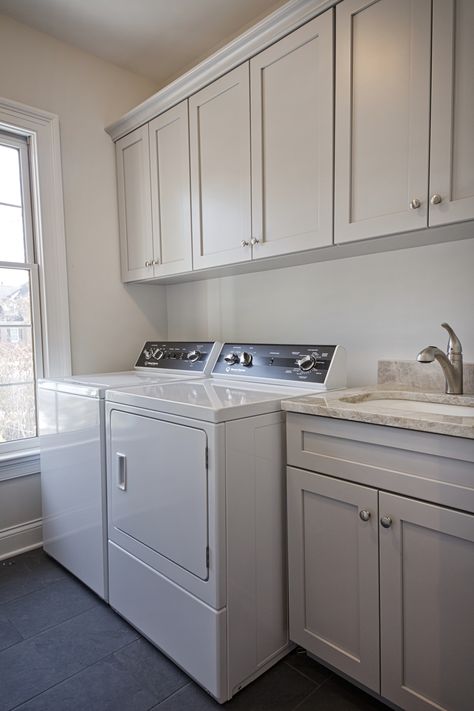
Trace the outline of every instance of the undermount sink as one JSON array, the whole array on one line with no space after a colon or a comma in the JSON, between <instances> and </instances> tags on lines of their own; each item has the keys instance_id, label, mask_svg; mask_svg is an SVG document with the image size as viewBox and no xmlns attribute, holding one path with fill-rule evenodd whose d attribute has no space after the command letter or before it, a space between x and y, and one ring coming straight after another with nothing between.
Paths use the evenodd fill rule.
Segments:
<instances>
[{"instance_id":1,"label":"undermount sink","mask_svg":"<svg viewBox=\"0 0 474 711\"><path fill-rule=\"evenodd\" d=\"M341 396L340 401L354 405L356 409L373 412L377 408L400 410L407 412L454 416L457 417L474 417L474 406L454 404L421 400L417 400L412 397L407 398L399 397L388 398L377 394L371 394L361 399L354 397L345 398Z\"/></svg>"}]
</instances>

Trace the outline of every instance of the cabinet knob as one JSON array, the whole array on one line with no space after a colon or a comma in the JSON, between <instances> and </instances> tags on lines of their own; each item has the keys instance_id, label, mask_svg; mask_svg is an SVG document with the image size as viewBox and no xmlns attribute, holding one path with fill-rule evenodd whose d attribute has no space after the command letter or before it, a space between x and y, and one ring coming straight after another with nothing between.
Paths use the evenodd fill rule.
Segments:
<instances>
[{"instance_id":1,"label":"cabinet knob","mask_svg":"<svg viewBox=\"0 0 474 711\"><path fill-rule=\"evenodd\" d=\"M435 194L431 197L430 202L433 206L434 205L440 204L442 202L442 198L439 194Z\"/></svg>"},{"instance_id":2,"label":"cabinet knob","mask_svg":"<svg viewBox=\"0 0 474 711\"><path fill-rule=\"evenodd\" d=\"M367 522L371 517L371 513L369 510L365 509L364 509L359 512L359 515L362 521Z\"/></svg>"},{"instance_id":3,"label":"cabinet knob","mask_svg":"<svg viewBox=\"0 0 474 711\"><path fill-rule=\"evenodd\" d=\"M380 522L383 527L388 529L389 528L390 528L392 524L392 520L391 516L387 515L385 515L381 517Z\"/></svg>"},{"instance_id":4,"label":"cabinet knob","mask_svg":"<svg viewBox=\"0 0 474 711\"><path fill-rule=\"evenodd\" d=\"M154 259L152 263L152 264L157 266L160 265L160 260L158 259Z\"/></svg>"},{"instance_id":5,"label":"cabinet knob","mask_svg":"<svg viewBox=\"0 0 474 711\"><path fill-rule=\"evenodd\" d=\"M250 244L253 246L258 245L259 243L259 239L255 238L253 238L250 240Z\"/></svg>"},{"instance_id":6,"label":"cabinet knob","mask_svg":"<svg viewBox=\"0 0 474 711\"><path fill-rule=\"evenodd\" d=\"M250 241L242 240L241 242L241 246L244 247L248 247L250 243L248 242Z\"/></svg>"},{"instance_id":7,"label":"cabinet knob","mask_svg":"<svg viewBox=\"0 0 474 711\"><path fill-rule=\"evenodd\" d=\"M152 266L153 263L152 260L146 260L144 264L146 268L147 267Z\"/></svg>"},{"instance_id":8,"label":"cabinet knob","mask_svg":"<svg viewBox=\"0 0 474 711\"><path fill-rule=\"evenodd\" d=\"M417 198L415 198L409 203L410 209L416 209L420 208L421 204L421 201Z\"/></svg>"}]
</instances>

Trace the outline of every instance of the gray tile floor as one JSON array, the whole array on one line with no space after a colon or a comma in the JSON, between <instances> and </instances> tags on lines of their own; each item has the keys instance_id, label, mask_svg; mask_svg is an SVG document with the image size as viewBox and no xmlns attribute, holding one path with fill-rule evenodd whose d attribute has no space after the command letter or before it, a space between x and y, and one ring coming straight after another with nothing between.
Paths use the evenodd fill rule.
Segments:
<instances>
[{"instance_id":1,"label":"gray tile floor","mask_svg":"<svg viewBox=\"0 0 474 711\"><path fill-rule=\"evenodd\" d=\"M76 579L38 549L0 563L0 711L15 709L23 711L204 711L222 708L173 664ZM304 653L293 652L223 707L239 711L366 711L388 711L386 707L306 657Z\"/></svg>"}]
</instances>

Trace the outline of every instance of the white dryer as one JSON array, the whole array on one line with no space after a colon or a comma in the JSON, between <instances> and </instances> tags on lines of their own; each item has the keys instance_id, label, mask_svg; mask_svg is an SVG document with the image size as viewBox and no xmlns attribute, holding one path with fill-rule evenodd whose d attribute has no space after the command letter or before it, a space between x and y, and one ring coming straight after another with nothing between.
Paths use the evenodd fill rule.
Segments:
<instances>
[{"instance_id":1,"label":"white dryer","mask_svg":"<svg viewBox=\"0 0 474 711\"><path fill-rule=\"evenodd\" d=\"M298 346L233 344L223 347L210 379L111 390L106 393L108 480L109 585L111 606L161 649L220 702L224 702L288 652L285 480L285 417L280 405L283 398L345 385L345 351L339 346Z\"/></svg>"},{"instance_id":2,"label":"white dryer","mask_svg":"<svg viewBox=\"0 0 474 711\"><path fill-rule=\"evenodd\" d=\"M104 398L107 388L134 386L146 383L160 383L202 377L211 371L220 349L220 344L211 343L165 342L147 342L142 349L134 369L130 371L77 376L39 382L39 418L43 523L43 544L45 551L64 566L104 599L108 599L106 513L105 434Z\"/></svg>"}]
</instances>

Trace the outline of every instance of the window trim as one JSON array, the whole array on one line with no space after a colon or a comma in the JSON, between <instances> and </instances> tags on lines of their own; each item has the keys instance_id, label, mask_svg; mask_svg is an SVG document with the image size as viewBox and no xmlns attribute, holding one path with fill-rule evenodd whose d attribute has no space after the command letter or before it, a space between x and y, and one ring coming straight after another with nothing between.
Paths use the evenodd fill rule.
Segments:
<instances>
[{"instance_id":1,"label":"window trim","mask_svg":"<svg viewBox=\"0 0 474 711\"><path fill-rule=\"evenodd\" d=\"M41 347L36 343L36 356L42 359L43 377L64 377L71 374L71 353L63 194L60 146L59 117L54 114L0 97L0 130L26 138L29 145L29 168L31 187L31 215L33 230L35 265L31 263L31 253L28 257L28 267L31 271L31 288L39 288L39 309L41 313ZM18 468L19 459L38 458L38 437L13 443L0 454L1 479L9 478L9 470L13 476L19 476L24 467ZM40 316L37 306L32 318ZM31 473L31 464L23 473Z\"/></svg>"}]
</instances>

